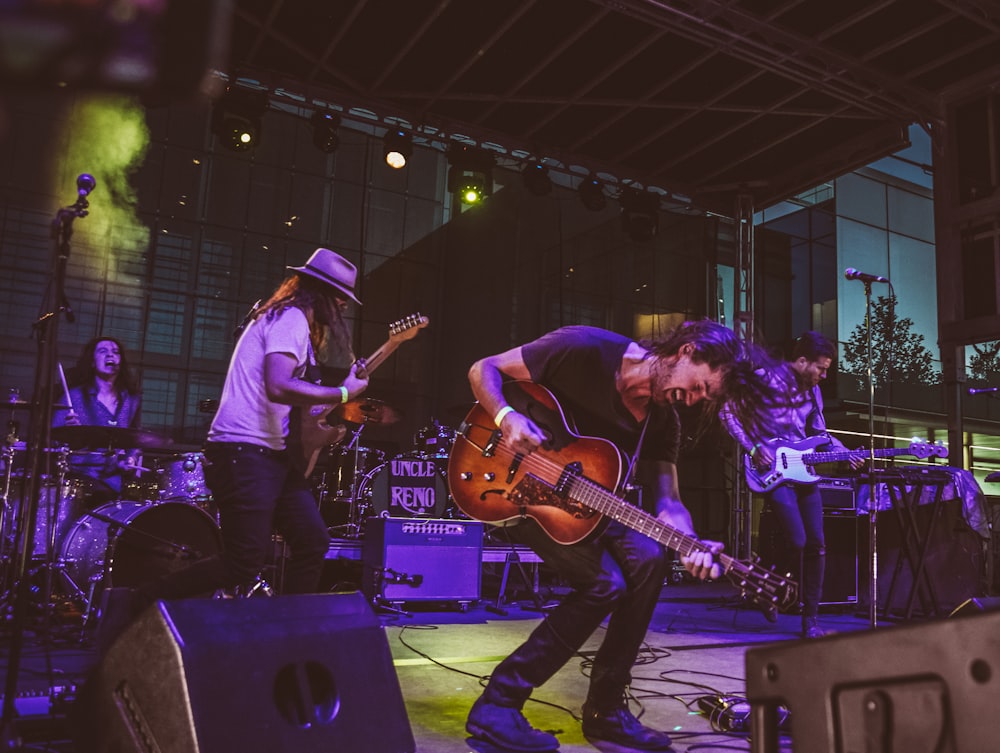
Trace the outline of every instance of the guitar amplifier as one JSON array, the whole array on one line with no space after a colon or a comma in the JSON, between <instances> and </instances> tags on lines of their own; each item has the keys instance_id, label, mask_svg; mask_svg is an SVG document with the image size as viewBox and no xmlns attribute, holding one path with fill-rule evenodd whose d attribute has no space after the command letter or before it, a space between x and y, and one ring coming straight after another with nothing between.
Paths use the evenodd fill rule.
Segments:
<instances>
[{"instance_id":1,"label":"guitar amplifier","mask_svg":"<svg viewBox=\"0 0 1000 753\"><path fill-rule=\"evenodd\" d=\"M418 601L447 601L466 602L479 601L481 594L481 570L484 524L478 521L442 519L394 518L372 518L367 521L362 551L362 590L370 600L399 603Z\"/></svg>"},{"instance_id":2,"label":"guitar amplifier","mask_svg":"<svg viewBox=\"0 0 1000 753\"><path fill-rule=\"evenodd\" d=\"M857 504L855 480L847 478L821 478L817 484L821 495L824 510L856 510Z\"/></svg>"}]
</instances>

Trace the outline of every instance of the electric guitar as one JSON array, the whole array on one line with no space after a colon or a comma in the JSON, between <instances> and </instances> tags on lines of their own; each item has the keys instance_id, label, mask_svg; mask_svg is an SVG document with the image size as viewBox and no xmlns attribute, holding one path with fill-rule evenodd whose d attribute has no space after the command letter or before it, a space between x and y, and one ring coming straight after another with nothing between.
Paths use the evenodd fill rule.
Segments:
<instances>
[{"instance_id":1,"label":"electric guitar","mask_svg":"<svg viewBox=\"0 0 1000 753\"><path fill-rule=\"evenodd\" d=\"M555 396L544 387L528 381L512 381L505 384L502 390L509 405L532 419L548 437L541 447L527 456L514 451L483 407L476 403L465 418L453 444L448 465L449 491L460 510L471 518L493 524L524 517L534 518L550 538L561 544L574 544L597 532L610 520L615 520L685 556L709 549L704 543L621 499L612 491L620 484L624 459L614 444L602 438L582 436L573 433ZM755 563L739 561L724 554L714 554L716 561L747 598L765 604L785 608L796 601L797 583Z\"/></svg>"},{"instance_id":2,"label":"electric guitar","mask_svg":"<svg viewBox=\"0 0 1000 753\"><path fill-rule=\"evenodd\" d=\"M816 452L814 448L829 441L827 437L820 435L798 440L788 440L779 437L765 441L774 454L774 461L766 468L757 468L749 454L744 456L744 467L747 484L753 492L765 493L786 482L805 484L816 483L821 478L812 471L813 465L870 457L870 451L865 449ZM874 449L874 458L884 458L907 455L922 459L929 457L947 457L948 449L941 445L913 442L906 448Z\"/></svg>"},{"instance_id":3,"label":"electric guitar","mask_svg":"<svg viewBox=\"0 0 1000 753\"><path fill-rule=\"evenodd\" d=\"M304 476L309 476L314 469L320 453L324 447L338 444L346 437L347 429L337 415L341 403L331 404L318 404L293 410L290 417L288 447L292 454L293 464L302 471ZM429 324L429 318L417 312L390 324L388 340L379 347L365 362L366 371L370 374L404 342L413 338Z\"/></svg>"}]
</instances>

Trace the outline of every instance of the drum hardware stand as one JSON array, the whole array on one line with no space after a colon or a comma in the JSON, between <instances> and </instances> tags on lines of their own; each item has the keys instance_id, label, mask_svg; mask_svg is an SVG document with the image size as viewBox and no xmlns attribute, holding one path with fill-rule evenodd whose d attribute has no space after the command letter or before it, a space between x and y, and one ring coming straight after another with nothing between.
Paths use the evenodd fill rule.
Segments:
<instances>
[{"instance_id":1,"label":"drum hardware stand","mask_svg":"<svg viewBox=\"0 0 1000 753\"><path fill-rule=\"evenodd\" d=\"M354 539L360 538L363 532L363 524L368 505L362 500L357 499L360 486L359 477L359 442L361 434L366 424L362 422L353 433L350 441L346 446L346 450L353 455L353 466L349 502L350 506L347 524L333 527L328 531L332 534L342 530L343 538Z\"/></svg>"},{"instance_id":2,"label":"drum hardware stand","mask_svg":"<svg viewBox=\"0 0 1000 753\"><path fill-rule=\"evenodd\" d=\"M15 703L28 607L31 594L26 569L32 549L43 467L50 462L44 449L51 445L51 430L54 407L54 380L57 362L58 326L61 315L65 314L70 324L76 320L65 293L65 279L74 219L88 215L87 195L97 186L93 176L82 173L77 179L78 195L75 203L58 211L51 225L56 254L53 260L54 283L49 289L51 297L42 304L42 311L33 324L33 333L37 336L38 346L35 378L37 406L31 415L28 445L29 457L27 484L20 516L20 527L23 532L13 574L14 590L12 629L0 724L0 749L14 749L21 744L15 729L16 708Z\"/></svg>"}]
</instances>

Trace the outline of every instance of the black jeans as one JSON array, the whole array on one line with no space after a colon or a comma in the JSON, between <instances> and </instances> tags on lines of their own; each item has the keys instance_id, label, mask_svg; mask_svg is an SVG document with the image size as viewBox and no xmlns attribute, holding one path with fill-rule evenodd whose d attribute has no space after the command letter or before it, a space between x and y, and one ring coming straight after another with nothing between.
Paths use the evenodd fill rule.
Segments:
<instances>
[{"instance_id":1,"label":"black jeans","mask_svg":"<svg viewBox=\"0 0 1000 753\"><path fill-rule=\"evenodd\" d=\"M291 466L286 453L251 444L221 443L208 442L206 446L205 480L218 507L228 585L250 585L271 561L274 549L272 533L278 531L290 549L290 558L285 569L282 593L309 593L318 589L329 544L329 534L314 495L305 478Z\"/></svg>"},{"instance_id":2,"label":"black jeans","mask_svg":"<svg viewBox=\"0 0 1000 753\"><path fill-rule=\"evenodd\" d=\"M596 540L570 545L562 545L552 541L534 521L528 520L508 529L511 540L527 545L572 586L572 590L532 633L526 641L494 669L484 695L489 703L520 708L535 688L547 681L578 651L606 617L610 616L605 636L594 659L587 702L600 711L610 711L621 703L625 689L631 680L631 670L643 642L667 572L669 562L664 548L654 541L615 522Z\"/></svg>"},{"instance_id":3,"label":"black jeans","mask_svg":"<svg viewBox=\"0 0 1000 753\"><path fill-rule=\"evenodd\" d=\"M823 510L821 494L818 485L787 483L779 486L767 495L766 501L774 512L785 535L791 559L789 563L800 585L800 596L803 616L816 617L823 587L825 560L825 540L823 522Z\"/></svg>"}]
</instances>

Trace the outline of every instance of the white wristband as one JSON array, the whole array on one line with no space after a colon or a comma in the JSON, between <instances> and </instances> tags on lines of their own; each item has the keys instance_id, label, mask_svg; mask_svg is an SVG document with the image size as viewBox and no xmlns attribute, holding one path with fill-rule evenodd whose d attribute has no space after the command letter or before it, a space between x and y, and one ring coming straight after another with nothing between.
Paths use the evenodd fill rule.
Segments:
<instances>
[{"instance_id":1,"label":"white wristband","mask_svg":"<svg viewBox=\"0 0 1000 753\"><path fill-rule=\"evenodd\" d=\"M497 413L494 418L494 423L499 429L505 416L514 411L515 409L509 405L504 405Z\"/></svg>"}]
</instances>

